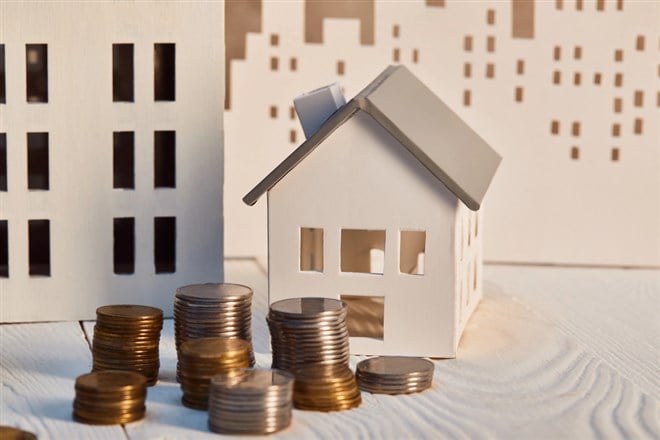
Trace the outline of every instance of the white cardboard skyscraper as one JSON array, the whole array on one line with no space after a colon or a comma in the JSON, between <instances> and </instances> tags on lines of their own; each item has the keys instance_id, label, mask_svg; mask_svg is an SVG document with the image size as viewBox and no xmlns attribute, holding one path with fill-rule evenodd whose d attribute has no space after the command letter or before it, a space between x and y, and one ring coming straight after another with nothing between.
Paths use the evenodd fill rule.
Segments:
<instances>
[{"instance_id":1,"label":"white cardboard skyscraper","mask_svg":"<svg viewBox=\"0 0 660 440\"><path fill-rule=\"evenodd\" d=\"M260 182L243 200L253 205L262 194L268 193L269 302L301 296L318 296L344 299L349 305L348 325L351 338L351 352L359 354L388 354L454 357L464 326L481 298L482 232L480 206L501 159L499 155L406 68L393 66L388 68L351 101L343 106L336 86L314 91L295 102L308 139Z\"/></svg>"},{"instance_id":2,"label":"white cardboard skyscraper","mask_svg":"<svg viewBox=\"0 0 660 440\"><path fill-rule=\"evenodd\" d=\"M140 2L0 2L0 241L0 321L52 320L93 318L96 306L115 303L144 303L171 310L173 289L180 284L222 280L223 81L224 67L224 5L220 2Z\"/></svg>"}]
</instances>

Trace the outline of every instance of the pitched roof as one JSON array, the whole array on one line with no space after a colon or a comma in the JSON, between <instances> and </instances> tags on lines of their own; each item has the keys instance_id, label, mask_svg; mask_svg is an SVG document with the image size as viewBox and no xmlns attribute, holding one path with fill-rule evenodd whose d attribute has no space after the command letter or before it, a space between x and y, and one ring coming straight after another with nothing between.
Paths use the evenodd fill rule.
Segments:
<instances>
[{"instance_id":1,"label":"pitched roof","mask_svg":"<svg viewBox=\"0 0 660 440\"><path fill-rule=\"evenodd\" d=\"M317 131L295 150L242 199L246 204L253 205L259 197L275 185L340 126L358 111L366 111L408 150L437 178L472 210L478 210L501 159L493 149L439 98L404 66L389 66L361 92L332 115Z\"/></svg>"}]
</instances>

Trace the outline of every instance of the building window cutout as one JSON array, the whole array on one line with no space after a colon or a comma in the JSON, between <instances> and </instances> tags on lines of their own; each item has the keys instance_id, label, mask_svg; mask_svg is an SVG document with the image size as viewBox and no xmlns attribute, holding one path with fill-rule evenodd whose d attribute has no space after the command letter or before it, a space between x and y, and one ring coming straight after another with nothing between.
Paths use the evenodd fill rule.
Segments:
<instances>
[{"instance_id":1,"label":"building window cutout","mask_svg":"<svg viewBox=\"0 0 660 440\"><path fill-rule=\"evenodd\" d=\"M571 148L571 153L570 155L571 159L576 160L580 159L579 158L579 148L575 146Z\"/></svg>"},{"instance_id":2,"label":"building window cutout","mask_svg":"<svg viewBox=\"0 0 660 440\"><path fill-rule=\"evenodd\" d=\"M553 84L559 85L561 82L561 72L557 70L556 69L553 73Z\"/></svg>"},{"instance_id":3,"label":"building window cutout","mask_svg":"<svg viewBox=\"0 0 660 440\"><path fill-rule=\"evenodd\" d=\"M622 111L623 102L621 98L615 98L614 101L614 112L617 113L621 113Z\"/></svg>"},{"instance_id":4,"label":"building window cutout","mask_svg":"<svg viewBox=\"0 0 660 440\"><path fill-rule=\"evenodd\" d=\"M393 62L394 62L398 63L400 60L400 49L398 48L394 48L393 51Z\"/></svg>"},{"instance_id":5,"label":"building window cutout","mask_svg":"<svg viewBox=\"0 0 660 440\"><path fill-rule=\"evenodd\" d=\"M551 122L551 134L558 135L559 133L559 121L555 120L554 120L552 121Z\"/></svg>"},{"instance_id":6,"label":"building window cutout","mask_svg":"<svg viewBox=\"0 0 660 440\"><path fill-rule=\"evenodd\" d=\"M347 304L348 311L346 321L348 332L350 337L363 337L384 340L384 312L385 300L383 296L369 296L347 295L341 295L339 298Z\"/></svg>"},{"instance_id":7,"label":"building window cutout","mask_svg":"<svg viewBox=\"0 0 660 440\"><path fill-rule=\"evenodd\" d=\"M645 48L645 39L643 35L638 35L636 38L636 50L639 51L643 51Z\"/></svg>"},{"instance_id":8,"label":"building window cutout","mask_svg":"<svg viewBox=\"0 0 660 440\"><path fill-rule=\"evenodd\" d=\"M634 134L639 135L641 135L643 131L643 120L640 118L635 118L634 121L634 126L633 130Z\"/></svg>"},{"instance_id":9,"label":"building window cutout","mask_svg":"<svg viewBox=\"0 0 660 440\"><path fill-rule=\"evenodd\" d=\"M385 230L341 229L341 272L383 274L384 264L372 264L372 258L377 262L378 259L376 254L372 254L372 249L385 251Z\"/></svg>"},{"instance_id":10,"label":"building window cutout","mask_svg":"<svg viewBox=\"0 0 660 440\"><path fill-rule=\"evenodd\" d=\"M276 57L271 57L270 60L270 70L275 71L277 71L279 67L279 59Z\"/></svg>"},{"instance_id":11,"label":"building window cutout","mask_svg":"<svg viewBox=\"0 0 660 440\"><path fill-rule=\"evenodd\" d=\"M392 30L392 35L394 38L398 38L400 35L400 29L399 25L394 24Z\"/></svg>"},{"instance_id":12,"label":"building window cutout","mask_svg":"<svg viewBox=\"0 0 660 440\"><path fill-rule=\"evenodd\" d=\"M555 46L553 50L553 58L555 61L559 61L561 58L561 47L559 46Z\"/></svg>"},{"instance_id":13,"label":"building window cutout","mask_svg":"<svg viewBox=\"0 0 660 440\"><path fill-rule=\"evenodd\" d=\"M289 140L291 144L295 144L297 141L297 134L296 130L292 129L289 132Z\"/></svg>"},{"instance_id":14,"label":"building window cutout","mask_svg":"<svg viewBox=\"0 0 660 440\"><path fill-rule=\"evenodd\" d=\"M576 121L577 122L573 122L572 125L571 132L572 136L579 137L580 135L580 123Z\"/></svg>"},{"instance_id":15,"label":"building window cutout","mask_svg":"<svg viewBox=\"0 0 660 440\"><path fill-rule=\"evenodd\" d=\"M634 93L634 97L633 102L634 100L634 106L638 107L642 107L643 105L643 91L641 90L636 90Z\"/></svg>"},{"instance_id":16,"label":"building window cutout","mask_svg":"<svg viewBox=\"0 0 660 440\"><path fill-rule=\"evenodd\" d=\"M594 76L594 84L596 85L600 85L601 83L602 77L601 73L595 73Z\"/></svg>"},{"instance_id":17,"label":"building window cutout","mask_svg":"<svg viewBox=\"0 0 660 440\"><path fill-rule=\"evenodd\" d=\"M154 46L154 97L155 101L175 101L175 44L171 43L156 43Z\"/></svg>"},{"instance_id":18,"label":"building window cutout","mask_svg":"<svg viewBox=\"0 0 660 440\"><path fill-rule=\"evenodd\" d=\"M49 190L49 140L48 133L27 133L27 144L28 189L31 190Z\"/></svg>"},{"instance_id":19,"label":"building window cutout","mask_svg":"<svg viewBox=\"0 0 660 440\"><path fill-rule=\"evenodd\" d=\"M5 45L0 43L0 103L6 103L6 80L5 59Z\"/></svg>"},{"instance_id":20,"label":"building window cutout","mask_svg":"<svg viewBox=\"0 0 660 440\"><path fill-rule=\"evenodd\" d=\"M48 103L48 69L47 48L47 44L26 44L26 96L27 102Z\"/></svg>"},{"instance_id":21,"label":"building window cutout","mask_svg":"<svg viewBox=\"0 0 660 440\"><path fill-rule=\"evenodd\" d=\"M295 108L294 106L290 106L289 109L289 117L291 120L295 120L296 118L296 113Z\"/></svg>"},{"instance_id":22,"label":"building window cutout","mask_svg":"<svg viewBox=\"0 0 660 440\"><path fill-rule=\"evenodd\" d=\"M555 0L555 8L558 10L562 10L563 8L563 0Z\"/></svg>"},{"instance_id":23,"label":"building window cutout","mask_svg":"<svg viewBox=\"0 0 660 440\"><path fill-rule=\"evenodd\" d=\"M616 49L614 53L614 59L616 62L620 62L623 61L623 50L619 49Z\"/></svg>"},{"instance_id":24,"label":"building window cutout","mask_svg":"<svg viewBox=\"0 0 660 440\"><path fill-rule=\"evenodd\" d=\"M615 162L618 161L619 161L619 152L620 152L619 148L612 148L611 153L611 160Z\"/></svg>"},{"instance_id":25,"label":"building window cutout","mask_svg":"<svg viewBox=\"0 0 660 440\"><path fill-rule=\"evenodd\" d=\"M28 227L29 255L29 276L51 276L50 251L50 220L28 220Z\"/></svg>"},{"instance_id":26,"label":"building window cutout","mask_svg":"<svg viewBox=\"0 0 660 440\"><path fill-rule=\"evenodd\" d=\"M579 86L581 83L581 75L579 72L575 72L574 75L574 85Z\"/></svg>"},{"instance_id":27,"label":"building window cutout","mask_svg":"<svg viewBox=\"0 0 660 440\"><path fill-rule=\"evenodd\" d=\"M113 256L114 264L114 274L133 274L135 267L135 218L115 218L113 228L114 250Z\"/></svg>"},{"instance_id":28,"label":"building window cutout","mask_svg":"<svg viewBox=\"0 0 660 440\"><path fill-rule=\"evenodd\" d=\"M518 102L522 102L523 100L523 88L521 87L516 87L515 90L515 101Z\"/></svg>"},{"instance_id":29,"label":"building window cutout","mask_svg":"<svg viewBox=\"0 0 660 440\"><path fill-rule=\"evenodd\" d=\"M154 188L175 188L176 174L176 135L175 131L154 131Z\"/></svg>"},{"instance_id":30,"label":"building window cutout","mask_svg":"<svg viewBox=\"0 0 660 440\"><path fill-rule=\"evenodd\" d=\"M156 217L154 220L154 251L155 273L174 273L176 269L176 217Z\"/></svg>"},{"instance_id":31,"label":"building window cutout","mask_svg":"<svg viewBox=\"0 0 660 440\"><path fill-rule=\"evenodd\" d=\"M118 189L134 189L134 132L113 132L113 188Z\"/></svg>"},{"instance_id":32,"label":"building window cutout","mask_svg":"<svg viewBox=\"0 0 660 440\"><path fill-rule=\"evenodd\" d=\"M617 87L622 87L623 83L623 74L621 73L616 73L614 79L614 86Z\"/></svg>"},{"instance_id":33,"label":"building window cutout","mask_svg":"<svg viewBox=\"0 0 660 440\"><path fill-rule=\"evenodd\" d=\"M345 73L345 62L343 61L337 61L336 69L337 73L337 75L344 75Z\"/></svg>"},{"instance_id":34,"label":"building window cutout","mask_svg":"<svg viewBox=\"0 0 660 440\"><path fill-rule=\"evenodd\" d=\"M469 52L473 51L472 50L472 36L468 35L464 37L464 51Z\"/></svg>"},{"instance_id":35,"label":"building window cutout","mask_svg":"<svg viewBox=\"0 0 660 440\"><path fill-rule=\"evenodd\" d=\"M620 124L616 123L615 123L613 124L612 125L612 136L615 137L619 137L621 132L621 129Z\"/></svg>"},{"instance_id":36,"label":"building window cutout","mask_svg":"<svg viewBox=\"0 0 660 440\"><path fill-rule=\"evenodd\" d=\"M464 62L464 67L463 71L464 77L468 78L471 77L471 64L467 62L465 64Z\"/></svg>"},{"instance_id":37,"label":"building window cutout","mask_svg":"<svg viewBox=\"0 0 660 440\"><path fill-rule=\"evenodd\" d=\"M494 25L495 23L495 10L493 9L488 9L487 12L487 16L486 21L488 25Z\"/></svg>"},{"instance_id":38,"label":"building window cutout","mask_svg":"<svg viewBox=\"0 0 660 440\"><path fill-rule=\"evenodd\" d=\"M113 70L113 102L134 102L134 44L113 44L112 48Z\"/></svg>"},{"instance_id":39,"label":"building window cutout","mask_svg":"<svg viewBox=\"0 0 660 440\"><path fill-rule=\"evenodd\" d=\"M574 49L574 59L579 60L581 59L582 55L582 50L581 46L575 46Z\"/></svg>"},{"instance_id":40,"label":"building window cutout","mask_svg":"<svg viewBox=\"0 0 660 440\"><path fill-rule=\"evenodd\" d=\"M463 104L464 106L469 107L471 104L471 91L469 90L464 90L463 95Z\"/></svg>"},{"instance_id":41,"label":"building window cutout","mask_svg":"<svg viewBox=\"0 0 660 440\"><path fill-rule=\"evenodd\" d=\"M0 220L0 277L5 278L9 278L9 264L8 239L8 220Z\"/></svg>"},{"instance_id":42,"label":"building window cutout","mask_svg":"<svg viewBox=\"0 0 660 440\"><path fill-rule=\"evenodd\" d=\"M478 270L477 259L476 255L474 259L473 272L473 277L472 290L473 292L477 290L478 278Z\"/></svg>"},{"instance_id":43,"label":"building window cutout","mask_svg":"<svg viewBox=\"0 0 660 440\"><path fill-rule=\"evenodd\" d=\"M7 191L7 140L6 133L0 133L0 191Z\"/></svg>"},{"instance_id":44,"label":"building window cutout","mask_svg":"<svg viewBox=\"0 0 660 440\"><path fill-rule=\"evenodd\" d=\"M604 2L604 0L597 0L596 3L596 9L599 11L603 11L605 7Z\"/></svg>"},{"instance_id":45,"label":"building window cutout","mask_svg":"<svg viewBox=\"0 0 660 440\"><path fill-rule=\"evenodd\" d=\"M297 69L297 58L293 57L290 60L290 70L292 71L296 71Z\"/></svg>"},{"instance_id":46,"label":"building window cutout","mask_svg":"<svg viewBox=\"0 0 660 440\"><path fill-rule=\"evenodd\" d=\"M313 272L323 272L324 268L324 245L323 238L324 232L322 228L312 228L300 227L300 271Z\"/></svg>"},{"instance_id":47,"label":"building window cutout","mask_svg":"<svg viewBox=\"0 0 660 440\"><path fill-rule=\"evenodd\" d=\"M493 36L488 36L486 46L487 52L495 52L495 37Z\"/></svg>"},{"instance_id":48,"label":"building window cutout","mask_svg":"<svg viewBox=\"0 0 660 440\"><path fill-rule=\"evenodd\" d=\"M400 233L400 250L399 269L401 273L416 275L425 275L425 255L426 231L408 231L402 230Z\"/></svg>"},{"instance_id":49,"label":"building window cutout","mask_svg":"<svg viewBox=\"0 0 660 440\"><path fill-rule=\"evenodd\" d=\"M273 106L275 105L269 107L269 114L271 119L276 119L278 115L278 110L277 106Z\"/></svg>"},{"instance_id":50,"label":"building window cutout","mask_svg":"<svg viewBox=\"0 0 660 440\"><path fill-rule=\"evenodd\" d=\"M576 10L580 11L583 10L583 0L575 0L575 4Z\"/></svg>"},{"instance_id":51,"label":"building window cutout","mask_svg":"<svg viewBox=\"0 0 660 440\"><path fill-rule=\"evenodd\" d=\"M419 50L417 49L413 49L412 54L412 62L416 64L417 63L419 62Z\"/></svg>"},{"instance_id":52,"label":"building window cutout","mask_svg":"<svg viewBox=\"0 0 660 440\"><path fill-rule=\"evenodd\" d=\"M273 46L278 46L279 44L279 35L277 34L271 34L270 37L270 45Z\"/></svg>"},{"instance_id":53,"label":"building window cutout","mask_svg":"<svg viewBox=\"0 0 660 440\"><path fill-rule=\"evenodd\" d=\"M523 75L524 73L524 60L520 59L518 59L516 65L516 71L518 75Z\"/></svg>"}]
</instances>

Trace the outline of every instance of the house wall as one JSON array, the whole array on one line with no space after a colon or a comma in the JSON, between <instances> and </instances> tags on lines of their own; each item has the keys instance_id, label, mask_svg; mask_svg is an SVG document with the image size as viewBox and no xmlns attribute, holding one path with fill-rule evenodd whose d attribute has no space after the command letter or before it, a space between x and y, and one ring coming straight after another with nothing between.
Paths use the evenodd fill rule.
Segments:
<instances>
[{"instance_id":1,"label":"house wall","mask_svg":"<svg viewBox=\"0 0 660 440\"><path fill-rule=\"evenodd\" d=\"M299 296L316 296L338 298L341 294L385 296L384 339L351 338L351 352L365 354L390 354L450 357L455 355L456 336L455 329L454 265L453 248L456 198L392 137L367 114L360 112L341 126L301 163L268 192L269 220L269 279L270 301ZM342 228L385 230L384 274L340 273L340 244ZM401 229L426 230L425 275L399 274L399 233ZM324 273L299 271L300 227L324 227Z\"/></svg>"},{"instance_id":2,"label":"house wall","mask_svg":"<svg viewBox=\"0 0 660 440\"><path fill-rule=\"evenodd\" d=\"M0 219L8 221L8 277L0 279L1 302L0 319L6 321L77 319L93 318L96 306L111 303L140 303L158 306L170 314L175 287L188 283L222 280L223 82L223 35L224 11L223 2L1 2L0 7L0 43L5 47L7 103L0 104L0 132L7 135L8 186L0 195ZM27 132L49 132L49 190L27 190L26 139ZM48 103L28 103L26 99L26 44L43 43L48 45ZM154 130L176 131L176 188L154 188ZM135 189L113 189L113 131L134 131ZM135 266L133 275L116 275L113 269L113 218L135 217ZM113 102L113 42L134 44L134 102ZM30 276L28 265L28 221L32 219L49 219L51 276ZM176 265L174 273L154 273L154 217L176 216ZM154 100L154 43L175 43L175 101L163 102Z\"/></svg>"},{"instance_id":3,"label":"house wall","mask_svg":"<svg viewBox=\"0 0 660 440\"><path fill-rule=\"evenodd\" d=\"M483 208L478 211L472 211L459 200L457 200L456 219L454 235L455 253L455 285L457 312L457 331L459 339L469 319L482 297L483 291L482 287L483 233L484 226L483 215Z\"/></svg>"}]
</instances>

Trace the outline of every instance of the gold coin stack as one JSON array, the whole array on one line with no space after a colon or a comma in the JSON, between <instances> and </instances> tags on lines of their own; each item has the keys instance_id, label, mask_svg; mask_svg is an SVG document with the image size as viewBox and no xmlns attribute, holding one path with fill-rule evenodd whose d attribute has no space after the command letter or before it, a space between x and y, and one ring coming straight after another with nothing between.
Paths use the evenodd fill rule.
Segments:
<instances>
[{"instance_id":1,"label":"gold coin stack","mask_svg":"<svg viewBox=\"0 0 660 440\"><path fill-rule=\"evenodd\" d=\"M73 418L78 422L97 425L118 424L123 424L135 421L143 418L146 412L145 402L147 393L146 378L140 374L128 371L99 371L85 374L77 378L75 384L75 398L73 404Z\"/></svg>"},{"instance_id":2,"label":"gold coin stack","mask_svg":"<svg viewBox=\"0 0 660 440\"><path fill-rule=\"evenodd\" d=\"M241 339L251 343L252 339L251 328L251 302L253 294L252 289L246 286L226 283L227 284L198 284L181 287L177 289L173 306L174 314L175 345L178 353L182 343L189 340L210 337L219 337ZM249 357L251 367L255 364L254 354L250 346ZM177 378L180 379L180 366L177 364Z\"/></svg>"},{"instance_id":3,"label":"gold coin stack","mask_svg":"<svg viewBox=\"0 0 660 440\"><path fill-rule=\"evenodd\" d=\"M348 331L346 326L347 306L345 302L338 300L326 298L292 298L275 302L271 304L267 320L270 331L273 359L272 368L287 370L312 364L321 365L332 365L337 364L348 365L349 357L349 348Z\"/></svg>"},{"instance_id":4,"label":"gold coin stack","mask_svg":"<svg viewBox=\"0 0 660 440\"><path fill-rule=\"evenodd\" d=\"M147 386L153 385L157 382L160 363L159 358L159 342L163 321L163 313L159 308L137 305L109 305L97 308L97 319L95 327L92 347L93 357L93 371L114 370L134 371L143 374L147 379Z\"/></svg>"},{"instance_id":5,"label":"gold coin stack","mask_svg":"<svg viewBox=\"0 0 660 440\"><path fill-rule=\"evenodd\" d=\"M209 429L214 432L230 434L270 434L281 430L290 425L292 414L292 400L294 377L289 373L278 370L267 370L252 369L239 371L236 376L216 376L211 379L211 386L209 400Z\"/></svg>"},{"instance_id":6,"label":"gold coin stack","mask_svg":"<svg viewBox=\"0 0 660 440\"><path fill-rule=\"evenodd\" d=\"M22 430L18 428L7 426L0 426L0 439L5 440L37 440L37 436L30 432Z\"/></svg>"},{"instance_id":7,"label":"gold coin stack","mask_svg":"<svg viewBox=\"0 0 660 440\"><path fill-rule=\"evenodd\" d=\"M361 396L353 373L347 365L313 365L291 370L295 377L293 403L297 409L319 411L335 411L346 410L358 407L361 403Z\"/></svg>"},{"instance_id":8,"label":"gold coin stack","mask_svg":"<svg viewBox=\"0 0 660 440\"><path fill-rule=\"evenodd\" d=\"M357 365L356 374L358 385L362 391L379 394L406 394L420 392L428 388L432 385L434 370L434 363L424 358L393 356L381 356L363 360Z\"/></svg>"},{"instance_id":9,"label":"gold coin stack","mask_svg":"<svg viewBox=\"0 0 660 440\"><path fill-rule=\"evenodd\" d=\"M240 339L220 338L202 338L185 341L181 346L179 352L180 381L183 394L182 401L184 406L195 409L207 409L210 384L210 379L219 374L230 375L238 370L249 366L249 353L251 346L248 342Z\"/></svg>"}]
</instances>

